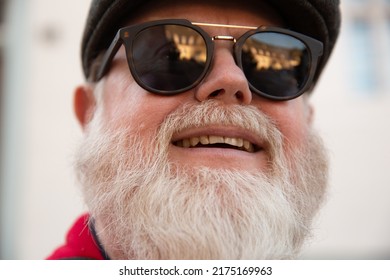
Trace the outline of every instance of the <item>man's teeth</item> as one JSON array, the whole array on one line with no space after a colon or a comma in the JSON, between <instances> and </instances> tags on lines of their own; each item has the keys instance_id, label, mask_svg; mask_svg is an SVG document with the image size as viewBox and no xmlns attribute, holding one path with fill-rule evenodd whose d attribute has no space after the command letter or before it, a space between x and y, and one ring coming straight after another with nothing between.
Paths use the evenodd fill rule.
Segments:
<instances>
[{"instance_id":1,"label":"man's teeth","mask_svg":"<svg viewBox=\"0 0 390 280\"><path fill-rule=\"evenodd\" d=\"M248 141L244 139L240 138L229 137L215 136L201 136L199 137L192 137L190 138L177 141L175 144L180 147L187 148L195 147L199 145L225 144L233 146L245 151L250 152L254 152L255 150L254 145Z\"/></svg>"}]
</instances>

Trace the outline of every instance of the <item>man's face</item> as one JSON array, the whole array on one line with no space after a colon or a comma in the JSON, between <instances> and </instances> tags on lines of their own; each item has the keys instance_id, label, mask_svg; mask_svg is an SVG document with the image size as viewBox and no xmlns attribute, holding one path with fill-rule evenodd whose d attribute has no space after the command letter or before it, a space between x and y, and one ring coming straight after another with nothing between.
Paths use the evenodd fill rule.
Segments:
<instances>
[{"instance_id":1,"label":"man's face","mask_svg":"<svg viewBox=\"0 0 390 280\"><path fill-rule=\"evenodd\" d=\"M302 97L291 101L283 102L274 102L258 96L251 93L245 76L235 63L232 53L233 42L228 41L216 41L214 59L211 71L200 85L193 90L176 96L164 97L148 93L136 84L128 69L124 47L118 54L109 73L104 82L104 118L116 126L129 125L147 138L153 138L154 129L160 125L166 116L184 104L195 104L211 99L217 101L220 106L241 105L253 105L270 117L276 124L290 144L295 147L304 143L309 128L310 110ZM231 168L256 171L265 169L268 161L260 139L247 131L219 125L197 129L191 128L180 132L174 135L169 151L169 159L181 166L208 166L216 168ZM195 1L185 1L185 3L159 8L146 7L136 21L141 22L165 18L184 18L196 22L206 22L226 24L237 24L251 26L277 26L281 24L279 18L266 17L260 12L249 8L243 9L234 5L229 7L215 6ZM181 140L213 135L246 140L252 143L259 151L255 153L241 152L234 149L205 149L201 148L193 149L186 149L178 148L176 143ZM237 38L247 30L237 30L226 28L204 28L211 36L218 35L231 35Z\"/></svg>"},{"instance_id":2,"label":"man's face","mask_svg":"<svg viewBox=\"0 0 390 280\"><path fill-rule=\"evenodd\" d=\"M326 164L320 145L311 128L311 111L305 96L282 102L272 101L251 93L245 76L233 59L231 41L216 41L211 71L197 87L179 95L161 96L147 92L134 81L128 69L124 47L118 52L107 75L94 88L98 100L92 122L86 125L86 138L81 147L77 161L87 203L96 222L103 245L112 258L293 258L302 244L313 214L320 203L325 186ZM146 5L130 23L169 18L183 18L191 21L252 26L282 26L282 21L270 8L263 5L242 7L238 4L223 5L215 1L164 1L165 5ZM245 30L222 27L204 27L210 36L229 35L238 38Z\"/></svg>"}]
</instances>

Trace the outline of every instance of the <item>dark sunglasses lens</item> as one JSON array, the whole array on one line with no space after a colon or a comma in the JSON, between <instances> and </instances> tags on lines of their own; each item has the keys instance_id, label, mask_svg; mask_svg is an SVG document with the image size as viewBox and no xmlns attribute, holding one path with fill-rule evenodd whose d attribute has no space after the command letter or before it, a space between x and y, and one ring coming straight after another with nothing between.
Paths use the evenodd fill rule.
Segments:
<instances>
[{"instance_id":1,"label":"dark sunglasses lens","mask_svg":"<svg viewBox=\"0 0 390 280\"><path fill-rule=\"evenodd\" d=\"M310 56L308 48L303 42L296 38L286 34L269 32L255 34L249 37L245 42L242 48L242 66L245 74L249 82L254 88L263 93L270 96L281 99L287 99L296 96L299 91L303 88L310 72Z\"/></svg>"},{"instance_id":2,"label":"dark sunglasses lens","mask_svg":"<svg viewBox=\"0 0 390 280\"><path fill-rule=\"evenodd\" d=\"M205 41L201 35L195 30L189 27L178 25L158 25L142 30L136 37L133 42L132 51L132 62L138 78L143 85L156 92L164 94L169 94L187 89L196 83L201 76L205 69L207 54L207 50Z\"/></svg>"}]
</instances>

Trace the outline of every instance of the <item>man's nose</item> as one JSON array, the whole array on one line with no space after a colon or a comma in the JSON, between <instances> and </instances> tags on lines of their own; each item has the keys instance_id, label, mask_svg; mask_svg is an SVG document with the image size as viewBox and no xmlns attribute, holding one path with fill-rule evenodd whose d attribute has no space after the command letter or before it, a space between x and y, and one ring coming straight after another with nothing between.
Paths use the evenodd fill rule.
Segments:
<instances>
[{"instance_id":1,"label":"man's nose","mask_svg":"<svg viewBox=\"0 0 390 280\"><path fill-rule=\"evenodd\" d=\"M252 100L252 94L249 87L248 82L242 70L236 65L231 48L231 43L228 47L219 46L215 48L213 61L209 72L199 86L196 88L195 97L198 101L205 101L209 99L216 99L222 102L232 104L250 104Z\"/></svg>"}]
</instances>

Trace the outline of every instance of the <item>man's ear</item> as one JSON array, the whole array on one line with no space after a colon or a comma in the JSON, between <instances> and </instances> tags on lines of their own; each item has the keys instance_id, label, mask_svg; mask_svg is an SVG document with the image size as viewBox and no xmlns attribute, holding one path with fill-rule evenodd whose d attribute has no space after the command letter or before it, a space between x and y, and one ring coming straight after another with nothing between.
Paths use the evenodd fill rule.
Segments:
<instances>
[{"instance_id":1,"label":"man's ear","mask_svg":"<svg viewBox=\"0 0 390 280\"><path fill-rule=\"evenodd\" d=\"M74 96L74 111L77 118L83 130L84 130L86 126L91 120L93 116L94 112L96 108L96 102L92 86L87 84L79 86L75 89Z\"/></svg>"}]
</instances>

